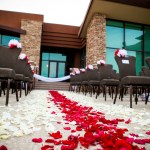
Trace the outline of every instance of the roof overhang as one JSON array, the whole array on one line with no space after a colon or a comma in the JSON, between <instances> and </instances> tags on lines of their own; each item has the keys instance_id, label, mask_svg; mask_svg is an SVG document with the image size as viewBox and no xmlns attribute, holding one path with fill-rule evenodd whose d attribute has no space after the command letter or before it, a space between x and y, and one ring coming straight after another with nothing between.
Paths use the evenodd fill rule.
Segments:
<instances>
[{"instance_id":1,"label":"roof overhang","mask_svg":"<svg viewBox=\"0 0 150 150\"><path fill-rule=\"evenodd\" d=\"M88 10L83 23L81 27L78 35L80 36L78 37L85 38L86 36L86 34L88 26L94 14L94 13L98 13L105 14L106 16L106 18L117 20L121 20L131 22L143 24L150 25L150 18L149 20L150 12L150 2L147 0L142 0L142 2L141 4L140 2L141 0L132 0L132 2L131 4L131 0L126 0L126 2L122 0L91 0L91 2Z\"/></svg>"},{"instance_id":2,"label":"roof overhang","mask_svg":"<svg viewBox=\"0 0 150 150\"><path fill-rule=\"evenodd\" d=\"M9 27L4 25L0 25L0 34L8 35L13 36L20 37L20 34L26 34L26 31L21 29Z\"/></svg>"}]
</instances>

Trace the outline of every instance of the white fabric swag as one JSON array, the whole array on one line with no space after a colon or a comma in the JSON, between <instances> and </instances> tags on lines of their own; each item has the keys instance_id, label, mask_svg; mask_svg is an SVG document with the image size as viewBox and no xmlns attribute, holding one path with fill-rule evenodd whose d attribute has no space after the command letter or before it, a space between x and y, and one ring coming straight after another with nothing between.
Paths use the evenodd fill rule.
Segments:
<instances>
[{"instance_id":1,"label":"white fabric swag","mask_svg":"<svg viewBox=\"0 0 150 150\"><path fill-rule=\"evenodd\" d=\"M70 79L70 75L64 76L65 77L55 78L49 78L36 74L33 75L34 77L35 78L42 81L47 82L57 82L64 81L68 79Z\"/></svg>"}]
</instances>

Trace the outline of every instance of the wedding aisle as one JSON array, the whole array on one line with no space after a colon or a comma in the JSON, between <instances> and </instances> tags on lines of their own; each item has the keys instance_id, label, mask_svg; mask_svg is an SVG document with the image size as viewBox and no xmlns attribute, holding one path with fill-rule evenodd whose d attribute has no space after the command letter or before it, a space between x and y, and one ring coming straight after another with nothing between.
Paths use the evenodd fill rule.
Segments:
<instances>
[{"instance_id":1,"label":"wedding aisle","mask_svg":"<svg viewBox=\"0 0 150 150\"><path fill-rule=\"evenodd\" d=\"M15 99L12 94L8 108L4 106L5 100L4 96L0 97L0 146L4 145L9 150L45 150L49 148L49 150L58 150L62 149L66 150L70 148L78 150L82 150L86 149L93 150L98 150L106 148L106 147L110 149L123 148L129 149L130 148L139 149L143 147L147 150L150 150L150 104L145 105L143 101L139 101L137 105L133 105L132 109L129 108L129 104L128 97L122 102L118 99L116 104L114 106L111 98L109 98L105 101L101 94L96 100L94 94L91 98L89 95L85 96L81 93L80 94L67 91L51 91L33 90L27 97L23 96L18 103Z\"/></svg>"}]
</instances>

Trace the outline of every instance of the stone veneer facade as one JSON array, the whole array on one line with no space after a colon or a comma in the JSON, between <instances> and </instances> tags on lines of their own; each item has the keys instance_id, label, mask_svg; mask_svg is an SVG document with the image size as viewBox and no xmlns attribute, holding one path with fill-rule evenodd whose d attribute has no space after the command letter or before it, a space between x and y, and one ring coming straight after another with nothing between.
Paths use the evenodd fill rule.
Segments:
<instances>
[{"instance_id":1,"label":"stone veneer facade","mask_svg":"<svg viewBox=\"0 0 150 150\"><path fill-rule=\"evenodd\" d=\"M21 40L22 48L22 52L26 54L27 54L27 55L29 59L29 61L33 61L39 68L40 54L41 42L42 26L42 22L38 21L30 20L23 19L21 22L21 28L24 30L26 30L26 35L21 35L20 40Z\"/></svg>"},{"instance_id":2,"label":"stone veneer facade","mask_svg":"<svg viewBox=\"0 0 150 150\"><path fill-rule=\"evenodd\" d=\"M86 65L91 64L97 64L97 61L101 59L105 60L106 58L106 16L102 14L98 13L95 13L88 27L87 31L87 35L86 52Z\"/></svg>"}]
</instances>

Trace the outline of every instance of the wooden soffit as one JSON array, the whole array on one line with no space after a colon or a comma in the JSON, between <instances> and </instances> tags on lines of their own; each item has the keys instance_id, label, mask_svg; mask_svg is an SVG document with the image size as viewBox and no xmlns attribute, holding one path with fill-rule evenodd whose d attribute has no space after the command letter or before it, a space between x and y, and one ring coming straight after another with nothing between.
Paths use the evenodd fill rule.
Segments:
<instances>
[{"instance_id":1,"label":"wooden soffit","mask_svg":"<svg viewBox=\"0 0 150 150\"><path fill-rule=\"evenodd\" d=\"M63 25L57 24L43 23L42 37L41 41L41 45L44 46L62 47L64 48L81 49L85 46L85 42L84 44L85 39L78 38L79 27L73 26Z\"/></svg>"},{"instance_id":2,"label":"wooden soffit","mask_svg":"<svg viewBox=\"0 0 150 150\"><path fill-rule=\"evenodd\" d=\"M13 36L20 37L20 34L26 34L26 31L21 29L9 27L8 26L0 25L0 34Z\"/></svg>"},{"instance_id":3,"label":"wooden soffit","mask_svg":"<svg viewBox=\"0 0 150 150\"><path fill-rule=\"evenodd\" d=\"M110 0L91 0L91 2L88 10L80 29L79 34L78 32L79 37L84 38L86 37L86 32L89 24L94 14L94 13L98 13L105 14L106 16L106 18L111 19L120 20L137 23L143 24L150 25L150 18L149 20L150 14L150 1L148 0Z\"/></svg>"}]
</instances>

